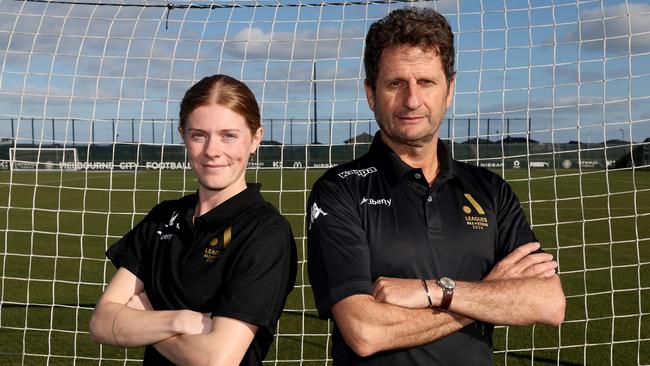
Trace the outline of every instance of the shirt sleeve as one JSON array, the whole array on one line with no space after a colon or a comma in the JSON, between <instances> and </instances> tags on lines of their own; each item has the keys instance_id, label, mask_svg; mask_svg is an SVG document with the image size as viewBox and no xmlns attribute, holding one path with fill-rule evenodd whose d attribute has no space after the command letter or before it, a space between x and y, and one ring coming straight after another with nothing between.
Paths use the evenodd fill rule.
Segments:
<instances>
[{"instance_id":1,"label":"shirt sleeve","mask_svg":"<svg viewBox=\"0 0 650 366\"><path fill-rule=\"evenodd\" d=\"M142 263L143 258L142 255L149 239L155 229L155 221L154 219L156 208L148 213L146 217L133 228L125 235L110 247L105 254L111 261L116 268L124 267L139 278L142 279L141 272L143 270Z\"/></svg>"},{"instance_id":2,"label":"shirt sleeve","mask_svg":"<svg viewBox=\"0 0 650 366\"><path fill-rule=\"evenodd\" d=\"M370 252L366 234L359 215L354 204L356 200L341 182L319 180L313 187L308 203L306 225L308 232L308 271L317 309L320 316L324 318L330 316L331 307L345 298L357 294L372 294L372 283L370 265Z\"/></svg>"},{"instance_id":3,"label":"shirt sleeve","mask_svg":"<svg viewBox=\"0 0 650 366\"><path fill-rule=\"evenodd\" d=\"M266 222L264 227L260 228L247 242L237 260L232 273L220 295L212 315L228 317L265 327L273 332L284 307L288 295L295 283L297 259L295 242L288 222L278 213L279 219L272 222Z\"/></svg>"},{"instance_id":4,"label":"shirt sleeve","mask_svg":"<svg viewBox=\"0 0 650 366\"><path fill-rule=\"evenodd\" d=\"M497 262L518 247L524 244L537 241L537 240L525 216L524 211L518 199L509 184L499 177L497 177L498 193L497 211L498 231L498 242L499 247L495 258Z\"/></svg>"}]
</instances>

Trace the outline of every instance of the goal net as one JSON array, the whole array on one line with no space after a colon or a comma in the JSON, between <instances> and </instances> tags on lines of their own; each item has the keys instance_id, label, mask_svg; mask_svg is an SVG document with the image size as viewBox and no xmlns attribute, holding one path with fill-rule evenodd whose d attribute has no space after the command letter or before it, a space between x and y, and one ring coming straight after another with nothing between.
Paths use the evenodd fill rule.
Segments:
<instances>
[{"instance_id":1,"label":"goal net","mask_svg":"<svg viewBox=\"0 0 650 366\"><path fill-rule=\"evenodd\" d=\"M436 8L448 18L456 37L457 82L453 103L440 127L440 136L456 158L496 171L512 184L544 249L556 257L567 300L566 320L562 326L496 327L494 335L495 364L650 364L650 83L650 5L644 0L489 1L485 0L394 1L256 0L189 1L133 0L0 0L0 364L140 364L143 350L95 345L88 338L88 323L93 307L114 272L103 252L134 225L158 202L193 192L196 188L177 129L178 105L186 89L203 77L221 72L245 81L259 99L265 129L264 142L248 168L248 180L262 182L263 195L289 219L299 246L298 278L279 324L266 364L329 365L332 323L317 317L306 270L305 205L312 183L329 167L355 158L367 151L377 126L365 99L362 55L367 28L391 10L410 5Z\"/></svg>"},{"instance_id":2,"label":"goal net","mask_svg":"<svg viewBox=\"0 0 650 366\"><path fill-rule=\"evenodd\" d=\"M77 150L73 148L12 148L9 149L9 167L13 170L38 170L36 169L47 170L57 169L66 170L78 170L78 157Z\"/></svg>"}]
</instances>

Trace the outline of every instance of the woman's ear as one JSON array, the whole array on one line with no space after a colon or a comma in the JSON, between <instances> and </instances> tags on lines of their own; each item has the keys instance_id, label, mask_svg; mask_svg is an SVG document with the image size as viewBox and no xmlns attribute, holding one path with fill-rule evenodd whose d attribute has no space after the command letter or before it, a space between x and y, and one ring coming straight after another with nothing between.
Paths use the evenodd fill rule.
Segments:
<instances>
[{"instance_id":1,"label":"woman's ear","mask_svg":"<svg viewBox=\"0 0 650 366\"><path fill-rule=\"evenodd\" d=\"M264 131L262 127L259 127L255 133L253 135L253 139L251 147L250 156L254 155L258 148L262 140Z\"/></svg>"}]
</instances>

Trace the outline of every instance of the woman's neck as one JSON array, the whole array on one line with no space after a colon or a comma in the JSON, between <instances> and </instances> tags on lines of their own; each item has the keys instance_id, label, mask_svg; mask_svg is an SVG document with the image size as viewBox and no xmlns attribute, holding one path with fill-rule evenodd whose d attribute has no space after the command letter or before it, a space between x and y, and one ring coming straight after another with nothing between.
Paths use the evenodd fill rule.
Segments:
<instances>
[{"instance_id":1,"label":"woman's neck","mask_svg":"<svg viewBox=\"0 0 650 366\"><path fill-rule=\"evenodd\" d=\"M240 183L231 185L221 190L211 190L204 187L200 186L198 190L198 201L195 210L194 216L198 217L208 212L246 189L246 183L242 180Z\"/></svg>"}]
</instances>

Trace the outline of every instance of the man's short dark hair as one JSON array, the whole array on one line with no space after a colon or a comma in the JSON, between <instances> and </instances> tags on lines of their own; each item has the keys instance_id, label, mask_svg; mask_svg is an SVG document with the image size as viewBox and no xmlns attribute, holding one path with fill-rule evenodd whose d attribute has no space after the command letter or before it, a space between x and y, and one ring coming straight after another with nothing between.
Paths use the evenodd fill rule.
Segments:
<instances>
[{"instance_id":1,"label":"man's short dark hair","mask_svg":"<svg viewBox=\"0 0 650 366\"><path fill-rule=\"evenodd\" d=\"M455 51L453 44L453 34L450 26L445 17L433 9L408 7L395 10L385 17L372 24L366 37L364 56L364 63L366 74L366 82L374 91L379 70L379 60L383 50L392 47L404 45L415 47L419 47L424 51L433 51L440 55L448 85L454 76Z\"/></svg>"}]
</instances>

